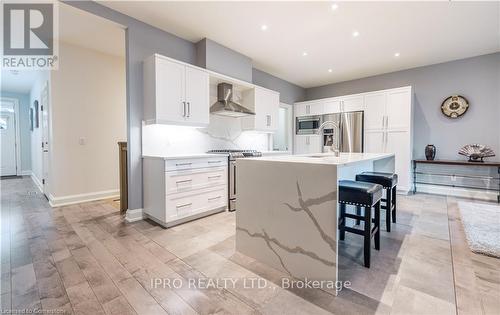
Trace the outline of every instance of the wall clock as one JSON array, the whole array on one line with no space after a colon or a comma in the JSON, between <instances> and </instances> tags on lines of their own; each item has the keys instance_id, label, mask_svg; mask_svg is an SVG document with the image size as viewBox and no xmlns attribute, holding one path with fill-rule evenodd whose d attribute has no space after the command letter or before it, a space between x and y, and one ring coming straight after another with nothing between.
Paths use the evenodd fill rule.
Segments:
<instances>
[{"instance_id":1,"label":"wall clock","mask_svg":"<svg viewBox=\"0 0 500 315\"><path fill-rule=\"evenodd\" d=\"M457 118L465 114L469 107L469 104L466 98L462 96L458 95L452 95L444 100L441 106L441 110L444 115L450 118Z\"/></svg>"}]
</instances>

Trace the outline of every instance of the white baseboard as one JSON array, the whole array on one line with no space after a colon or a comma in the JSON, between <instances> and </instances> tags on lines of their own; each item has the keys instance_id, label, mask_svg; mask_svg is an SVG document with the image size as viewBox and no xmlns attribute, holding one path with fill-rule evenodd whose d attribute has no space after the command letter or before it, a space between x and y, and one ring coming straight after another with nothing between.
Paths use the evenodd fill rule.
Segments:
<instances>
[{"instance_id":1,"label":"white baseboard","mask_svg":"<svg viewBox=\"0 0 500 315\"><path fill-rule=\"evenodd\" d=\"M32 171L30 174L31 178L35 185L39 190L42 194L43 192L43 187L42 183Z\"/></svg>"},{"instance_id":2,"label":"white baseboard","mask_svg":"<svg viewBox=\"0 0 500 315\"><path fill-rule=\"evenodd\" d=\"M30 170L21 170L20 174L17 175L24 176L30 176L32 175L32 171Z\"/></svg>"},{"instance_id":3,"label":"white baseboard","mask_svg":"<svg viewBox=\"0 0 500 315\"><path fill-rule=\"evenodd\" d=\"M473 199L491 201L497 201L497 193L490 191L479 190L454 187L449 187L436 185L426 184L417 184L417 192L421 192L431 194L452 196Z\"/></svg>"},{"instance_id":4,"label":"white baseboard","mask_svg":"<svg viewBox=\"0 0 500 315\"><path fill-rule=\"evenodd\" d=\"M103 191L81 194L71 195L59 197L56 197L49 193L49 204L53 207L57 207L74 204L80 203L100 200L105 199L115 198L119 197L119 190L106 190L108 191Z\"/></svg>"},{"instance_id":5,"label":"white baseboard","mask_svg":"<svg viewBox=\"0 0 500 315\"><path fill-rule=\"evenodd\" d=\"M125 220L130 223L142 220L143 219L144 219L143 209L127 209L126 213Z\"/></svg>"}]
</instances>

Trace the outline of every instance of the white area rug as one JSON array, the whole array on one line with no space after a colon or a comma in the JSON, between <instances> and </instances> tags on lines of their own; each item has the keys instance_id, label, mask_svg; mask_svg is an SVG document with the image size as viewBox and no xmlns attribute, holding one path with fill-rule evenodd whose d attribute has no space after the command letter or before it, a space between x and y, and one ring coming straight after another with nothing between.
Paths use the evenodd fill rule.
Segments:
<instances>
[{"instance_id":1,"label":"white area rug","mask_svg":"<svg viewBox=\"0 0 500 315\"><path fill-rule=\"evenodd\" d=\"M458 204L466 236L469 246L473 252L495 257L500 258L500 206L491 204L486 204L466 202L459 202Z\"/></svg>"}]
</instances>

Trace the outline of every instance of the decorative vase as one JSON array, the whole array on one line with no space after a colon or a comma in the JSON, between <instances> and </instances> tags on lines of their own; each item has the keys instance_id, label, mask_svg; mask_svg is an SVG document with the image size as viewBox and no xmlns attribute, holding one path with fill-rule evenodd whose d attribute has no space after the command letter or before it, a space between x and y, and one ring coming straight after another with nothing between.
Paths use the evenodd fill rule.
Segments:
<instances>
[{"instance_id":1,"label":"decorative vase","mask_svg":"<svg viewBox=\"0 0 500 315\"><path fill-rule=\"evenodd\" d=\"M425 155L427 160L434 160L436 153L436 147L433 145L430 144L425 147Z\"/></svg>"}]
</instances>

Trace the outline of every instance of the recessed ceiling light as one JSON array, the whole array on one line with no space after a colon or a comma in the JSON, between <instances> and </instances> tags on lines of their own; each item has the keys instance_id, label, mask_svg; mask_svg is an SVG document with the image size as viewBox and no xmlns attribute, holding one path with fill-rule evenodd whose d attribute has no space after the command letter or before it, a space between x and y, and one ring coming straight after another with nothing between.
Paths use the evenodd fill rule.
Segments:
<instances>
[{"instance_id":1,"label":"recessed ceiling light","mask_svg":"<svg viewBox=\"0 0 500 315\"><path fill-rule=\"evenodd\" d=\"M309 54L306 52L304 52L303 51L302 56L307 56Z\"/></svg>"},{"instance_id":2,"label":"recessed ceiling light","mask_svg":"<svg viewBox=\"0 0 500 315\"><path fill-rule=\"evenodd\" d=\"M394 55L395 57L399 57L400 55L399 51L398 53L397 51Z\"/></svg>"},{"instance_id":3,"label":"recessed ceiling light","mask_svg":"<svg viewBox=\"0 0 500 315\"><path fill-rule=\"evenodd\" d=\"M337 8L338 10L338 4L334 3L331 5L331 8L334 12Z\"/></svg>"},{"instance_id":4,"label":"recessed ceiling light","mask_svg":"<svg viewBox=\"0 0 500 315\"><path fill-rule=\"evenodd\" d=\"M328 69L328 72L331 73L334 71L332 69Z\"/></svg>"},{"instance_id":5,"label":"recessed ceiling light","mask_svg":"<svg viewBox=\"0 0 500 315\"><path fill-rule=\"evenodd\" d=\"M357 31L354 31L352 34L353 37L357 37L361 34Z\"/></svg>"},{"instance_id":6,"label":"recessed ceiling light","mask_svg":"<svg viewBox=\"0 0 500 315\"><path fill-rule=\"evenodd\" d=\"M261 29L262 31L266 31L268 28L268 26L264 24L265 25L261 25Z\"/></svg>"}]
</instances>

